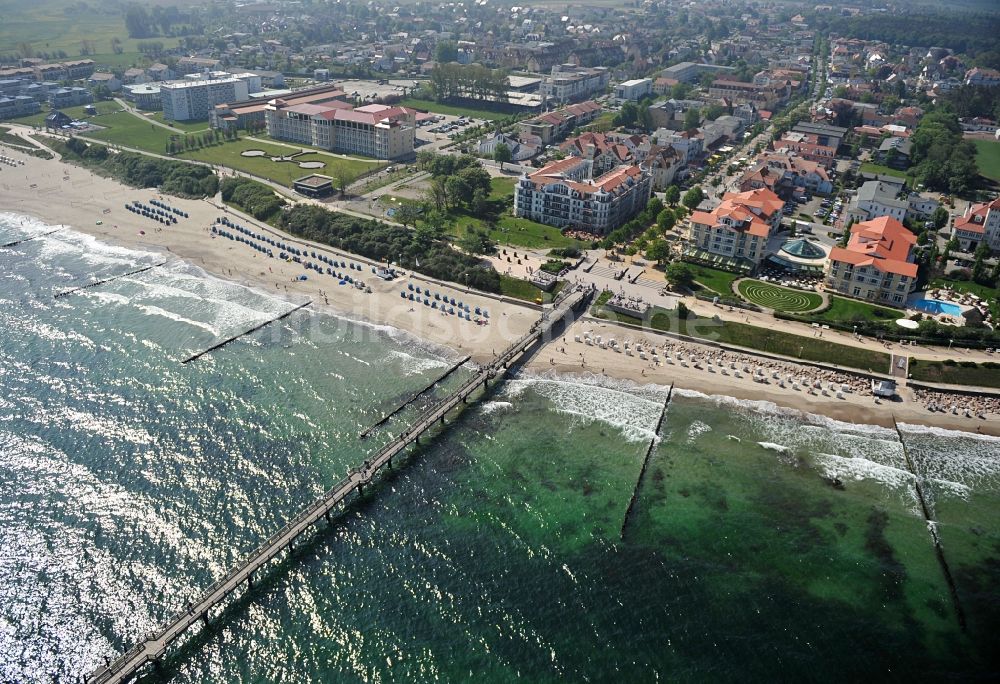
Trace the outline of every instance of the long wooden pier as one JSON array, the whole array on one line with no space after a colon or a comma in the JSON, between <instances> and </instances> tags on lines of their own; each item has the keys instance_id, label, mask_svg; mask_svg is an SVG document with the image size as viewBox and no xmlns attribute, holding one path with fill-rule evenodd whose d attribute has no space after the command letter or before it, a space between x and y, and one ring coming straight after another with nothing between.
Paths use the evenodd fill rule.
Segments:
<instances>
[{"instance_id":1,"label":"long wooden pier","mask_svg":"<svg viewBox=\"0 0 1000 684\"><path fill-rule=\"evenodd\" d=\"M197 622L209 623L211 610L245 582L250 587L254 574L294 543L296 539L321 519L330 520L330 514L353 492L361 492L385 465L391 467L392 459L404 452L411 444L419 444L420 435L439 423L443 424L448 413L468 400L469 396L479 388L505 373L511 363L548 334L556 323L564 319L581 303L589 300L589 292L570 291L556 299L556 306L537 321L526 334L513 343L492 362L448 396L427 409L404 431L374 455L365 460L360 468L351 469L347 476L302 511L234 568L210 586L201 597L156 634L152 634L111 663L92 672L85 680L88 684L118 684L130 680L141 668L162 658L171 644Z\"/></svg>"},{"instance_id":2,"label":"long wooden pier","mask_svg":"<svg viewBox=\"0 0 1000 684\"><path fill-rule=\"evenodd\" d=\"M60 298L72 294L76 292L94 287L111 282L116 280L145 272L155 268L163 266L166 262L149 266L138 269L125 273L95 281L87 284L59 292L54 295L54 298Z\"/></svg>"},{"instance_id":3,"label":"long wooden pier","mask_svg":"<svg viewBox=\"0 0 1000 684\"><path fill-rule=\"evenodd\" d=\"M295 312L311 304L312 299L282 314L265 321L250 329L230 337L183 360L181 364L186 364L199 358L209 353L227 345L236 340L251 334L277 321L283 320Z\"/></svg>"},{"instance_id":4,"label":"long wooden pier","mask_svg":"<svg viewBox=\"0 0 1000 684\"><path fill-rule=\"evenodd\" d=\"M0 248L7 248L14 247L23 243L31 241L60 231L62 228L58 228L41 234L34 235L17 240L1 245Z\"/></svg>"},{"instance_id":5,"label":"long wooden pier","mask_svg":"<svg viewBox=\"0 0 1000 684\"><path fill-rule=\"evenodd\" d=\"M645 453L638 478L627 508L625 514L620 532L620 539L624 539L626 528L631 516L638 497L639 490L649 463L652 454L658 443L659 434L666 416L672 395L673 383L671 383L652 437L649 445Z\"/></svg>"},{"instance_id":6,"label":"long wooden pier","mask_svg":"<svg viewBox=\"0 0 1000 684\"><path fill-rule=\"evenodd\" d=\"M421 396L446 379L469 360L472 356L466 356L454 364L435 380L422 389L414 393L407 399L394 408L392 411L386 413L375 423L361 431L359 434L359 439L367 439L373 432L386 423L394 416L418 399Z\"/></svg>"}]
</instances>

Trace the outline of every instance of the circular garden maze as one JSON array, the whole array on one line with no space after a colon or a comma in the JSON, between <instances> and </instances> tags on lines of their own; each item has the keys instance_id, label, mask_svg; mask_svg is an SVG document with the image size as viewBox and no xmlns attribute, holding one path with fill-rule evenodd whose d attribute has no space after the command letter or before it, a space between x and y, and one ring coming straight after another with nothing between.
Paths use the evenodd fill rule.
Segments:
<instances>
[{"instance_id":1,"label":"circular garden maze","mask_svg":"<svg viewBox=\"0 0 1000 684\"><path fill-rule=\"evenodd\" d=\"M803 313L818 308L822 305L822 298L818 293L795 290L752 279L744 279L738 283L737 288L739 293L745 300L762 307L785 313Z\"/></svg>"}]
</instances>

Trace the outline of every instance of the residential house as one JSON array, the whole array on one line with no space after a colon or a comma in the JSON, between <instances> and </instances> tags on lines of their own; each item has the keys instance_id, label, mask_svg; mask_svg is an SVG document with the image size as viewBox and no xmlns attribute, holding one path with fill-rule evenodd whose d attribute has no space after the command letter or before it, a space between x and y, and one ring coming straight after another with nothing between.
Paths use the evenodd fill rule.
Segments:
<instances>
[{"instance_id":1,"label":"residential house","mask_svg":"<svg viewBox=\"0 0 1000 684\"><path fill-rule=\"evenodd\" d=\"M87 82L88 86L92 88L104 85L112 93L120 90L123 84L114 74L106 72L95 72L88 77Z\"/></svg>"},{"instance_id":2,"label":"residential house","mask_svg":"<svg viewBox=\"0 0 1000 684\"><path fill-rule=\"evenodd\" d=\"M654 191L663 191L674 182L679 171L686 167L682 157L673 147L648 144L648 149L639 148L636 152L642 152L642 160L639 165L651 175Z\"/></svg>"},{"instance_id":3,"label":"residential house","mask_svg":"<svg viewBox=\"0 0 1000 684\"><path fill-rule=\"evenodd\" d=\"M57 88L50 91L48 95L48 100L52 109L58 109L93 103L93 98L91 94L87 89L80 87L71 87L69 88Z\"/></svg>"},{"instance_id":4,"label":"residential house","mask_svg":"<svg viewBox=\"0 0 1000 684\"><path fill-rule=\"evenodd\" d=\"M901 306L916 286L917 266L914 262L913 249L917 238L898 220L888 215L854 224L846 247L835 247L831 250L825 272L825 286L827 290L878 303Z\"/></svg>"},{"instance_id":5,"label":"residential house","mask_svg":"<svg viewBox=\"0 0 1000 684\"><path fill-rule=\"evenodd\" d=\"M534 136L540 139L543 144L550 144L562 139L576 128L583 126L597 118L602 110L601 106L592 101L586 101L581 103L570 105L554 112L550 112L522 121L518 124L521 138L525 135Z\"/></svg>"}]
</instances>

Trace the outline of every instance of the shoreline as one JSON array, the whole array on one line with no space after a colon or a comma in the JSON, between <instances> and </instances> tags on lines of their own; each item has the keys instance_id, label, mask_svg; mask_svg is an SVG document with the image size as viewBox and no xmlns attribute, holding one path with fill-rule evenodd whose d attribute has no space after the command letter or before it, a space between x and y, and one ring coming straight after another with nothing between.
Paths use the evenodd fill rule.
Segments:
<instances>
[{"instance_id":1,"label":"shoreline","mask_svg":"<svg viewBox=\"0 0 1000 684\"><path fill-rule=\"evenodd\" d=\"M367 267L371 260L292 236L288 237L318 250L366 265L364 280L373 291L369 295L349 286L339 286L335 278L310 272L307 282L295 279L305 272L301 265L268 258L243 245L211 234L209 227L220 214L246 226L260 223L231 208L221 210L210 200L188 200L130 187L65 162L35 158L16 150L7 151L26 163L0 175L0 184L5 200L0 210L30 216L51 225L62 225L113 245L156 252L185 261L213 276L283 297L307 296L314 300L313 307L355 323L398 330L418 345L426 344L443 355L471 355L474 362L488 363L496 352L525 333L540 313L535 309L441 285L412 272L391 282L381 281ZM631 356L574 342L587 329L606 328L620 339L642 340L648 346L664 345L665 339L652 332L632 330L609 323L579 320L565 332L564 341L552 340L538 350L523 368L530 373L556 372L564 377L579 378L581 372L640 385L651 383L739 401L759 401L851 423L892 427L894 418L903 423L1000 436L1000 423L990 417L982 420L928 411L914 400L911 389L901 388L902 401L875 404L873 398L852 394L839 399L718 375L678 365L648 365ZM399 296L411 283L489 311L489 325L480 325L451 316ZM158 197L191 215L168 228L125 210L124 204ZM587 356L581 367L577 353Z\"/></svg>"}]
</instances>

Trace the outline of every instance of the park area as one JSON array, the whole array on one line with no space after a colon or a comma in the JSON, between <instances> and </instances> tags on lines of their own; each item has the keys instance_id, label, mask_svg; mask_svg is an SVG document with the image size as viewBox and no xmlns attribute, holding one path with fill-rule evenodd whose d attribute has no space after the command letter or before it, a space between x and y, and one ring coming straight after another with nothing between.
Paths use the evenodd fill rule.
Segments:
<instances>
[{"instance_id":1,"label":"park area","mask_svg":"<svg viewBox=\"0 0 1000 684\"><path fill-rule=\"evenodd\" d=\"M352 181L362 174L384 166L385 162L350 158L317 152L302 154L289 161L272 161L272 157L279 158L298 153L302 149L290 146L269 144L245 139L181 152L177 158L196 160L214 165L220 165L248 173L290 187L294 179L313 173L319 173L336 179L340 173L345 174L347 180ZM321 163L322 167L313 166ZM309 166L303 167L302 162Z\"/></svg>"},{"instance_id":2,"label":"park area","mask_svg":"<svg viewBox=\"0 0 1000 684\"><path fill-rule=\"evenodd\" d=\"M738 282L737 288L741 297L749 302L765 308L785 313L804 313L819 308L824 301L820 294L792 289L753 279L744 279Z\"/></svg>"},{"instance_id":3,"label":"park area","mask_svg":"<svg viewBox=\"0 0 1000 684\"><path fill-rule=\"evenodd\" d=\"M1000 182L1000 141L984 139L975 139L972 141L976 148L976 163L982 176L995 182Z\"/></svg>"}]
</instances>

